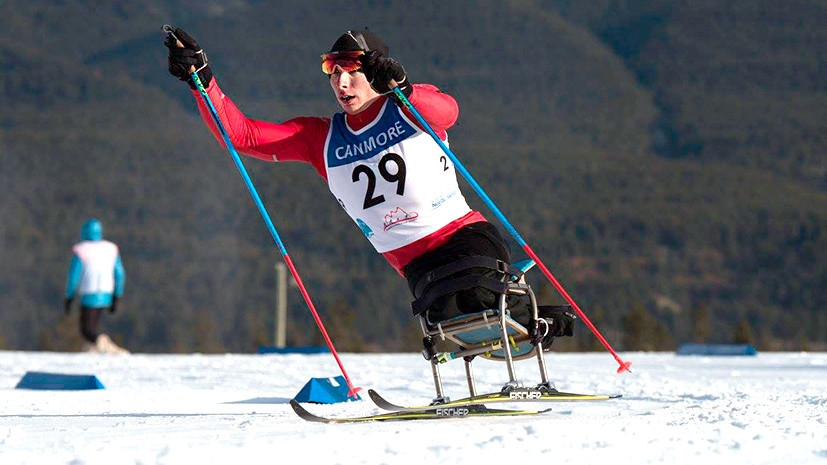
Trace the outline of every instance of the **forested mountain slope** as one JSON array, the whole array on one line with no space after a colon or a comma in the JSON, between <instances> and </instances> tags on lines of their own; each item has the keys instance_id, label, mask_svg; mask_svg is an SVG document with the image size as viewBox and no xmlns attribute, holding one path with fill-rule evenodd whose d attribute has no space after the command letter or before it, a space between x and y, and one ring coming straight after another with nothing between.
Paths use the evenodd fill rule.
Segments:
<instances>
[{"instance_id":1,"label":"forested mountain slope","mask_svg":"<svg viewBox=\"0 0 827 465\"><path fill-rule=\"evenodd\" d=\"M61 302L69 252L86 217L102 219L106 237L120 244L128 276L121 312L104 319L108 331L133 351L249 351L272 340L275 264L281 258L225 149L214 140L198 117L189 88L168 75L161 26L170 22L197 36L224 91L251 117L280 121L299 115L327 115L337 110L317 59L345 29L368 26L384 37L415 82L433 82L457 98L462 114L449 139L454 152L617 349L670 349L683 340L731 341L737 332L767 349L822 347L827 339L826 296L827 179L825 169L824 6L817 2L664 2L475 1L435 4L367 0L340 5L322 1L290 2L161 2L148 0L125 2L8 2L0 22L0 187L0 348L65 350L74 336L76 320L63 318ZM328 329L340 350L418 350L418 336L405 283L370 247L309 166L244 161ZM321 341L297 289L290 289L290 344L303 345ZM583 326L574 340L559 349L596 348ZM563 302L538 275L535 280L550 304ZM467 199L495 221L467 185Z\"/></svg>"}]
</instances>

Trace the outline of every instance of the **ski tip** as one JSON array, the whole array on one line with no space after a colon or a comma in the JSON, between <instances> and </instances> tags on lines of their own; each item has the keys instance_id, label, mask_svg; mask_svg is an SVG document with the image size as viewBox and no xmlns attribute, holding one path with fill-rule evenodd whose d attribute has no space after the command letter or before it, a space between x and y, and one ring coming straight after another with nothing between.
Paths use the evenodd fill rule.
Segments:
<instances>
[{"instance_id":1,"label":"ski tip","mask_svg":"<svg viewBox=\"0 0 827 465\"><path fill-rule=\"evenodd\" d=\"M386 399L381 396L378 392L372 389L369 389L368 392L369 397L374 401L384 402L385 403L389 403Z\"/></svg>"},{"instance_id":2,"label":"ski tip","mask_svg":"<svg viewBox=\"0 0 827 465\"><path fill-rule=\"evenodd\" d=\"M369 396L374 403L379 407L383 409L392 411L403 410L404 408L400 406L394 404L388 401L384 398L376 391L370 388L368 391Z\"/></svg>"},{"instance_id":3,"label":"ski tip","mask_svg":"<svg viewBox=\"0 0 827 465\"><path fill-rule=\"evenodd\" d=\"M291 399L289 403L297 415L304 420L311 422L324 423L330 423L330 420L313 414L300 405L300 403L294 399Z\"/></svg>"},{"instance_id":4,"label":"ski tip","mask_svg":"<svg viewBox=\"0 0 827 465\"><path fill-rule=\"evenodd\" d=\"M297 400L293 399L292 398L289 402L293 410L300 416L304 417L312 414L302 406L301 405Z\"/></svg>"}]
</instances>

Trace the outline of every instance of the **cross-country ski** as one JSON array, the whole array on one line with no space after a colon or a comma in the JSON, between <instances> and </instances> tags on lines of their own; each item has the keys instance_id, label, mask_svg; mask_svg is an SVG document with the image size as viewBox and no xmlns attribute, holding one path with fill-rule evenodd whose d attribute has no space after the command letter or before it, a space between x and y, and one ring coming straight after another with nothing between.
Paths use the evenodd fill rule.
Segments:
<instances>
[{"instance_id":1,"label":"cross-country ski","mask_svg":"<svg viewBox=\"0 0 827 465\"><path fill-rule=\"evenodd\" d=\"M390 411L414 411L428 409L465 406L474 404L544 402L600 401L620 398L622 395L579 394L556 391L545 391L524 388L516 389L506 393L500 392L484 394L433 404L413 406L405 406L394 404L384 398L376 390L368 389L369 398L379 407Z\"/></svg>"},{"instance_id":2,"label":"cross-country ski","mask_svg":"<svg viewBox=\"0 0 827 465\"><path fill-rule=\"evenodd\" d=\"M311 413L295 400L291 400L290 405L299 417L307 421L323 423L353 423L379 421L431 420L459 418L483 417L523 416L543 414L552 409L540 410L525 410L493 409L479 404L448 407L439 407L391 412L360 416L343 417L331 417L321 416Z\"/></svg>"}]
</instances>

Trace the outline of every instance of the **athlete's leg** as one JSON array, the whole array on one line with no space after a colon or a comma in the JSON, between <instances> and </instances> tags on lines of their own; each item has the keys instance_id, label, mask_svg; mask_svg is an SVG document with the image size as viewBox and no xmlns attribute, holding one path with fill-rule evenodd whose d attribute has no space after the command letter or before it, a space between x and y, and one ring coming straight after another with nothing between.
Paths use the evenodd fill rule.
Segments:
<instances>
[{"instance_id":1,"label":"athlete's leg","mask_svg":"<svg viewBox=\"0 0 827 465\"><path fill-rule=\"evenodd\" d=\"M85 340L86 340L92 344L96 344L99 333L98 330L98 322L102 309L94 308L81 307L80 314L80 331Z\"/></svg>"}]
</instances>

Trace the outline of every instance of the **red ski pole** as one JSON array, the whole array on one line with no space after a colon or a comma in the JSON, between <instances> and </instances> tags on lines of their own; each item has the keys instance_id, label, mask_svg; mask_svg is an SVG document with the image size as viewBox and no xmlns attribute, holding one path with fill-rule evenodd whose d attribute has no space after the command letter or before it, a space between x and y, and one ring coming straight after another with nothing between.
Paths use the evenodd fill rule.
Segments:
<instances>
[{"instance_id":1,"label":"red ski pole","mask_svg":"<svg viewBox=\"0 0 827 465\"><path fill-rule=\"evenodd\" d=\"M196 69L191 76L219 131L231 156L241 175L258 209L296 282L307 305L311 312L318 327L324 338L328 348L333 355L341 371L349 389L347 397L358 399L358 392L361 388L354 387L346 372L337 352L299 275L289 256L285 247L253 184L251 179L227 133L204 87L199 78ZM174 29L168 25L164 25L163 31L175 37L173 33ZM184 45L176 38L181 47Z\"/></svg>"}]
</instances>

